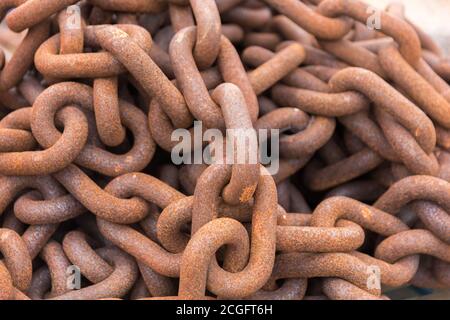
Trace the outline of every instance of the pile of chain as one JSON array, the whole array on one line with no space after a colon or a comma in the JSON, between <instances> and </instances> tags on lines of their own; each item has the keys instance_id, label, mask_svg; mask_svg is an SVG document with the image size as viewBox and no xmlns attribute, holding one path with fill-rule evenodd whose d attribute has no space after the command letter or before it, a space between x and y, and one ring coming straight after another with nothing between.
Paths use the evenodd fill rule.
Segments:
<instances>
[{"instance_id":1,"label":"pile of chain","mask_svg":"<svg viewBox=\"0 0 450 320\"><path fill-rule=\"evenodd\" d=\"M0 2L0 18L10 31L26 33L9 60L0 48L0 299L388 299L383 289L411 285L424 288L450 288L450 63L430 37L405 18L403 7L397 4L379 12L356 0L5 0ZM261 163L173 165L169 153L179 141L172 141L172 132L180 128L195 132L194 120L202 121L205 129L281 129L279 171L271 176ZM80 288L71 288L68 278L72 269L81 273ZM379 27L367 27L378 16ZM248 156L258 150L247 148Z\"/></svg>"}]
</instances>

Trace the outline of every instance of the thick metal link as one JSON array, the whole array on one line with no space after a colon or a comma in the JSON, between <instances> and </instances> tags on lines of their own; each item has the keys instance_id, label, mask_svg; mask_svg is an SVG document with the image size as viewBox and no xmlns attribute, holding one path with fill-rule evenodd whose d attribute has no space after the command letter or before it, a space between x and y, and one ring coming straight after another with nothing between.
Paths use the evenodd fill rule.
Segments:
<instances>
[{"instance_id":1,"label":"thick metal link","mask_svg":"<svg viewBox=\"0 0 450 320\"><path fill-rule=\"evenodd\" d=\"M0 291L0 299L22 300L123 299L287 299L298 300L351 299L384 300L394 296L393 288L408 286L437 289L450 289L450 117L450 62L434 40L406 17L404 7L395 3L376 13L381 20L378 30L368 27L373 13L370 6L359 0L62 0L3 0L0 7L0 97ZM80 290L73 290L67 285L72 276L80 276Z\"/></svg>"}]
</instances>

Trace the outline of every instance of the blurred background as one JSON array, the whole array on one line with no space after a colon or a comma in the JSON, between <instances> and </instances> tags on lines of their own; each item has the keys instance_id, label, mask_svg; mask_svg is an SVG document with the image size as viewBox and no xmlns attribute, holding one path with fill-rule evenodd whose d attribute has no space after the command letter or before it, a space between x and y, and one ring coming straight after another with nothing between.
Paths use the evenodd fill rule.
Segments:
<instances>
[{"instance_id":1,"label":"blurred background","mask_svg":"<svg viewBox=\"0 0 450 320\"><path fill-rule=\"evenodd\" d=\"M383 9L390 3L395 2L404 4L407 18L421 28L438 42L447 54L450 54L450 29L449 25L450 9L450 0L398 0L394 1L390 0L362 0L378 8Z\"/></svg>"}]
</instances>

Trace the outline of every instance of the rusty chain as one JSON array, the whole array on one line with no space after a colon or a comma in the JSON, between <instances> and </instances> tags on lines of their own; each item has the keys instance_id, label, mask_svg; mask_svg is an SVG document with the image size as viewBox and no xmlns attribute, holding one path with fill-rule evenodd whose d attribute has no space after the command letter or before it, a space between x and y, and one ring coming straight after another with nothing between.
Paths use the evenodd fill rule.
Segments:
<instances>
[{"instance_id":1,"label":"rusty chain","mask_svg":"<svg viewBox=\"0 0 450 320\"><path fill-rule=\"evenodd\" d=\"M450 61L432 38L406 18L404 8L396 2L372 14L369 5L356 0L5 0L0 3L0 19L11 31L24 33L13 50L5 44L12 35L0 29L0 283L0 299L23 300L118 299L390 299L384 287L450 288ZM210 149L215 161L174 163L170 157L179 142L172 137L178 129L189 135L183 158ZM230 144L216 137L241 129L254 144L233 146L234 157L221 156L219 152ZM276 137L280 140L266 152L279 157L275 173L260 159L261 143ZM79 276L77 288L69 286L68 269ZM374 28L367 23L375 13L381 24ZM243 150L243 164L235 157ZM259 132L269 132L264 141Z\"/></svg>"}]
</instances>

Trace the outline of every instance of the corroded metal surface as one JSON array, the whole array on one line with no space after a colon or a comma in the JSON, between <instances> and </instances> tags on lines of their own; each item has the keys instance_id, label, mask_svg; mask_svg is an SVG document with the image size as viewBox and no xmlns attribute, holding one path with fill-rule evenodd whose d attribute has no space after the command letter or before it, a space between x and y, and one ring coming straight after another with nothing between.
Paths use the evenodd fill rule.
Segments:
<instances>
[{"instance_id":1,"label":"corroded metal surface","mask_svg":"<svg viewBox=\"0 0 450 320\"><path fill-rule=\"evenodd\" d=\"M376 31L366 25L373 16L367 3L353 0L85 0L5 0L0 3L0 20L13 32L23 32L15 45L11 35L0 30L0 59L0 293L0 299L295 299L388 299L381 286L399 287L411 284L423 288L450 288L450 64L440 47L405 15L404 7L396 3L379 12L380 26ZM207 147L216 151L229 144L206 134L212 128L217 135L243 129L250 141L261 142L260 131L280 132L278 149L265 150L279 156L279 169L273 173L259 157L260 145L233 146L243 152L245 162L217 154L213 163L173 163L170 153L177 144L172 135L177 128L190 135L191 148L183 150L183 157L203 152ZM71 288L68 276L86 278Z\"/></svg>"}]
</instances>

